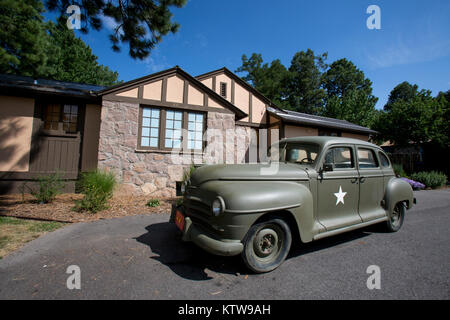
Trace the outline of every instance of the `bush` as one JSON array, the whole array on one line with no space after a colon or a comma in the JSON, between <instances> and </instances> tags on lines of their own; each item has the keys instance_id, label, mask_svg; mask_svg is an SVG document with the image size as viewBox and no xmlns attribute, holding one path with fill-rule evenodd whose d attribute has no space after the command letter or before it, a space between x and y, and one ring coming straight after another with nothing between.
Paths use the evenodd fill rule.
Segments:
<instances>
[{"instance_id":1,"label":"bush","mask_svg":"<svg viewBox=\"0 0 450 320\"><path fill-rule=\"evenodd\" d=\"M403 168L402 164L398 164L394 163L392 165L394 172L396 176L405 177L407 177L406 173Z\"/></svg>"},{"instance_id":2,"label":"bush","mask_svg":"<svg viewBox=\"0 0 450 320\"><path fill-rule=\"evenodd\" d=\"M29 189L31 195L34 196L39 203L49 203L53 201L57 195L61 193L65 185L59 173L54 173L56 174L52 174L44 176L39 176L36 180L38 183L39 187L37 191L24 184L22 188L22 199L25 187Z\"/></svg>"},{"instance_id":3,"label":"bush","mask_svg":"<svg viewBox=\"0 0 450 320\"><path fill-rule=\"evenodd\" d=\"M82 174L79 184L81 191L84 195L84 198L75 202L75 211L89 211L94 213L108 208L107 201L112 197L114 189L117 184L117 182L114 174L109 172L94 171L88 173Z\"/></svg>"},{"instance_id":4,"label":"bush","mask_svg":"<svg viewBox=\"0 0 450 320\"><path fill-rule=\"evenodd\" d=\"M158 199L150 199L147 203L146 205L149 207L156 207L160 205L160 203Z\"/></svg>"},{"instance_id":5,"label":"bush","mask_svg":"<svg viewBox=\"0 0 450 320\"><path fill-rule=\"evenodd\" d=\"M421 172L415 173L411 175L411 179L418 181L422 183L427 187L433 188L434 189L441 186L445 185L447 178L445 174L441 172L433 171L429 171L431 172Z\"/></svg>"}]
</instances>

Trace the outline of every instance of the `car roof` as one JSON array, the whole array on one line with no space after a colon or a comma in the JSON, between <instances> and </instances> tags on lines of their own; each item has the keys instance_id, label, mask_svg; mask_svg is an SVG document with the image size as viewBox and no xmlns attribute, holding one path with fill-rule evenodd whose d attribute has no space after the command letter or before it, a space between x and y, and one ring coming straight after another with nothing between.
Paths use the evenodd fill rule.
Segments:
<instances>
[{"instance_id":1,"label":"car roof","mask_svg":"<svg viewBox=\"0 0 450 320\"><path fill-rule=\"evenodd\" d=\"M380 149L380 147L376 145L366 141L358 139L342 137L326 136L303 136L301 137L294 137L282 139L279 143L310 143L319 144L322 148L329 145L338 144L353 144L362 145L374 148Z\"/></svg>"}]
</instances>

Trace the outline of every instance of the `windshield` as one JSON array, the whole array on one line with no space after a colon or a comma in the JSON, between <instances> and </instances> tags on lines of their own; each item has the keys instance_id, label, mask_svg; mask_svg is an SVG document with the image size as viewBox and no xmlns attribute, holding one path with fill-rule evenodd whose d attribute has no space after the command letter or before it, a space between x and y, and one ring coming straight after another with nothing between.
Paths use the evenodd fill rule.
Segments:
<instances>
[{"instance_id":1,"label":"windshield","mask_svg":"<svg viewBox=\"0 0 450 320\"><path fill-rule=\"evenodd\" d=\"M304 144L288 143L283 149L283 151L280 150L280 161L288 162L293 163L305 165L312 165L314 164L319 152L319 146L315 144Z\"/></svg>"}]
</instances>

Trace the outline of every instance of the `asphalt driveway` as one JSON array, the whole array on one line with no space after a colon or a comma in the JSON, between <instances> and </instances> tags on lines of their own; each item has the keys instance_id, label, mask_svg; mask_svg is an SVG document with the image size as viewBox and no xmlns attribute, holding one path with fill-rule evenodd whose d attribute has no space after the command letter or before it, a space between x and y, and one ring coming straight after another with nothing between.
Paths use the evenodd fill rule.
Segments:
<instances>
[{"instance_id":1,"label":"asphalt driveway","mask_svg":"<svg viewBox=\"0 0 450 320\"><path fill-rule=\"evenodd\" d=\"M294 248L286 262L279 268L271 273L260 275L249 274L239 257L224 258L210 255L190 244L180 242L174 225L168 223L169 215L134 216L88 223L73 224L28 243L25 247L0 261L0 299L241 299L450 299L450 190L415 192L419 204L412 210L408 211L403 227L399 232L391 234L381 232L376 226L337 236ZM65 284L69 275L65 272L70 265L78 265L81 271L81 289L69 290ZM379 265L381 273L381 289L369 290L365 284L369 276L366 272L369 265Z\"/></svg>"}]
</instances>

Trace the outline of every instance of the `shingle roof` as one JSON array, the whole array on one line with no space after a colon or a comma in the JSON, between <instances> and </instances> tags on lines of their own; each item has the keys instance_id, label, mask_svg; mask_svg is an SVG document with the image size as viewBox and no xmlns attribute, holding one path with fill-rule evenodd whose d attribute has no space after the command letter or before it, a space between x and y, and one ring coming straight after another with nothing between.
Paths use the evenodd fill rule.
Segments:
<instances>
[{"instance_id":1,"label":"shingle roof","mask_svg":"<svg viewBox=\"0 0 450 320\"><path fill-rule=\"evenodd\" d=\"M87 98L96 97L97 92L105 88L102 86L61 81L44 79L36 79L29 77L5 74L0 74L0 88L11 89L17 89L52 94L58 94L82 97L89 97Z\"/></svg>"},{"instance_id":2,"label":"shingle roof","mask_svg":"<svg viewBox=\"0 0 450 320\"><path fill-rule=\"evenodd\" d=\"M274 108L268 107L268 112L273 114L281 118L284 122L296 124L308 125L316 127L321 127L337 129L361 133L369 134L373 134L377 133L377 132L368 128L343 120L319 116L312 115L288 110L283 110L281 111Z\"/></svg>"}]
</instances>

